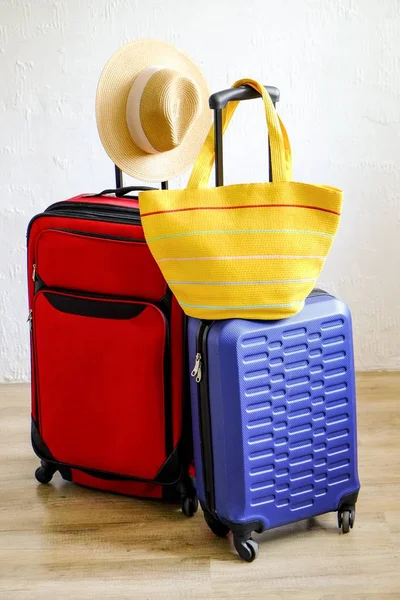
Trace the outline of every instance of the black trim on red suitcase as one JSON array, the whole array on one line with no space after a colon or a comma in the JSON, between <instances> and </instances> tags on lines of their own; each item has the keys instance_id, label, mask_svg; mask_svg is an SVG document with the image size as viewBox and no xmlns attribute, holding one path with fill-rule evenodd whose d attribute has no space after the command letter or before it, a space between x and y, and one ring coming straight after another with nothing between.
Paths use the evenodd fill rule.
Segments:
<instances>
[{"instance_id":1,"label":"black trim on red suitcase","mask_svg":"<svg viewBox=\"0 0 400 600\"><path fill-rule=\"evenodd\" d=\"M114 301L109 303L90 299L64 295L44 291L44 296L56 310L67 313L82 316L87 316L95 318L110 319L130 319L137 316L145 310L146 305L134 304L123 302L118 303Z\"/></svg>"},{"instance_id":2,"label":"black trim on red suitcase","mask_svg":"<svg viewBox=\"0 0 400 600\"><path fill-rule=\"evenodd\" d=\"M100 204L72 201L61 201L50 206L46 209L44 214L52 213L58 215L59 211L68 212L73 212L78 218L82 215L90 214L92 218L98 220L99 217L110 217L113 221L116 214L122 218L126 218L129 224L141 224L139 209L136 206L128 207L114 205Z\"/></svg>"},{"instance_id":3,"label":"black trim on red suitcase","mask_svg":"<svg viewBox=\"0 0 400 600\"><path fill-rule=\"evenodd\" d=\"M31 439L33 449L39 458L53 465L55 471L62 468L75 469L101 479L113 481L135 481L166 486L176 486L180 481L183 474L183 469L180 465L178 476L178 468L180 464L179 448L177 446L166 460L156 475L153 479L143 478L110 472L89 468L82 466L58 461L52 454L40 435L38 428L33 418L31 424Z\"/></svg>"},{"instance_id":4,"label":"black trim on red suitcase","mask_svg":"<svg viewBox=\"0 0 400 600\"><path fill-rule=\"evenodd\" d=\"M102 205L74 202L67 202L64 201L54 204L47 208L45 212L37 214L30 220L27 230L27 238L29 239L30 230L34 222L41 217L54 216L86 220L116 223L134 225L141 225L140 215L139 211L136 207L128 208L123 207Z\"/></svg>"}]
</instances>

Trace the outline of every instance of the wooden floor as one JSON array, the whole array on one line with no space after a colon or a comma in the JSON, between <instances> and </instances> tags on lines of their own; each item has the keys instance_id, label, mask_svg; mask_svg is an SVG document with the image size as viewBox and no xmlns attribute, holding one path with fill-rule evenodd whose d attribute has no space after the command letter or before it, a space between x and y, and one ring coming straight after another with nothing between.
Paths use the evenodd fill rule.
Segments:
<instances>
[{"instance_id":1,"label":"wooden floor","mask_svg":"<svg viewBox=\"0 0 400 600\"><path fill-rule=\"evenodd\" d=\"M202 599L324 600L383 598L400 598L400 374L366 374L358 376L359 463L362 489L359 498L355 528L345 537L338 531L334 514L268 532L256 537L260 540L260 557L252 564L242 563L232 550L230 540L216 539L207 528L200 513L192 519L185 518L173 507L96 492L61 481L59 475L48 487L37 484L33 476L37 461L30 448L29 391L25 385L0 386L0 598L6 600L155 599L159 600Z\"/></svg>"}]
</instances>

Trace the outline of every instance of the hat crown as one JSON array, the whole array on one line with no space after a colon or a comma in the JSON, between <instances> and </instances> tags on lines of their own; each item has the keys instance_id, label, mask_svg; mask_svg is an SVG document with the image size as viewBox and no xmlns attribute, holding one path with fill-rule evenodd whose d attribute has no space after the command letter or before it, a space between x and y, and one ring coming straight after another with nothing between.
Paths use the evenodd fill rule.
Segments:
<instances>
[{"instance_id":1,"label":"hat crown","mask_svg":"<svg viewBox=\"0 0 400 600\"><path fill-rule=\"evenodd\" d=\"M197 85L187 76L171 68L152 66L142 71L133 83L127 100L126 113L127 125L133 141L146 153L158 153L170 151L178 147L187 135L201 110L201 98Z\"/></svg>"},{"instance_id":2,"label":"hat crown","mask_svg":"<svg viewBox=\"0 0 400 600\"><path fill-rule=\"evenodd\" d=\"M174 149L181 144L198 114L200 109L200 97L196 86L191 79L171 69L163 69L156 72L150 79L143 92L140 107L140 115L143 131L153 147L159 152L163 152Z\"/></svg>"}]
</instances>

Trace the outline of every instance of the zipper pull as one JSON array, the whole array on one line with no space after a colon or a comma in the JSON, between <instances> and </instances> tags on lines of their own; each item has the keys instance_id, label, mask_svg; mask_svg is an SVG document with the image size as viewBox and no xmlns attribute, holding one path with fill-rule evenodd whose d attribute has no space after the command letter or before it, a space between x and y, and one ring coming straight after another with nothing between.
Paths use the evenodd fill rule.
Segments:
<instances>
[{"instance_id":1,"label":"zipper pull","mask_svg":"<svg viewBox=\"0 0 400 600\"><path fill-rule=\"evenodd\" d=\"M29 322L30 329L32 329L32 320L33 318L32 313L32 309L30 309L28 315L27 322Z\"/></svg>"},{"instance_id":2,"label":"zipper pull","mask_svg":"<svg viewBox=\"0 0 400 600\"><path fill-rule=\"evenodd\" d=\"M200 353L197 353L196 356L195 361L195 365L191 373L191 376L196 378L196 383L200 383L202 375L201 364L201 362L202 358Z\"/></svg>"},{"instance_id":3,"label":"zipper pull","mask_svg":"<svg viewBox=\"0 0 400 600\"><path fill-rule=\"evenodd\" d=\"M36 264L33 264L32 273L32 279L35 283L36 277Z\"/></svg>"}]
</instances>

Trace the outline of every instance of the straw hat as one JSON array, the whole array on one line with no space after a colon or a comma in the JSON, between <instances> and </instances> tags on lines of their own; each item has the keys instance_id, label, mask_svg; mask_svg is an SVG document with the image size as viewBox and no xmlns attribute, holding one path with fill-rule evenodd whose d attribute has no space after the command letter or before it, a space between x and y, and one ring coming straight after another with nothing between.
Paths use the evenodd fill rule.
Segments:
<instances>
[{"instance_id":1,"label":"straw hat","mask_svg":"<svg viewBox=\"0 0 400 600\"><path fill-rule=\"evenodd\" d=\"M112 161L127 174L144 181L152 182L170 179L182 173L192 165L203 144L211 124L211 112L208 107L209 87L201 71L184 53L167 43L155 40L137 40L124 46L111 57L102 71L98 85L96 99L96 119L101 142Z\"/></svg>"}]
</instances>

